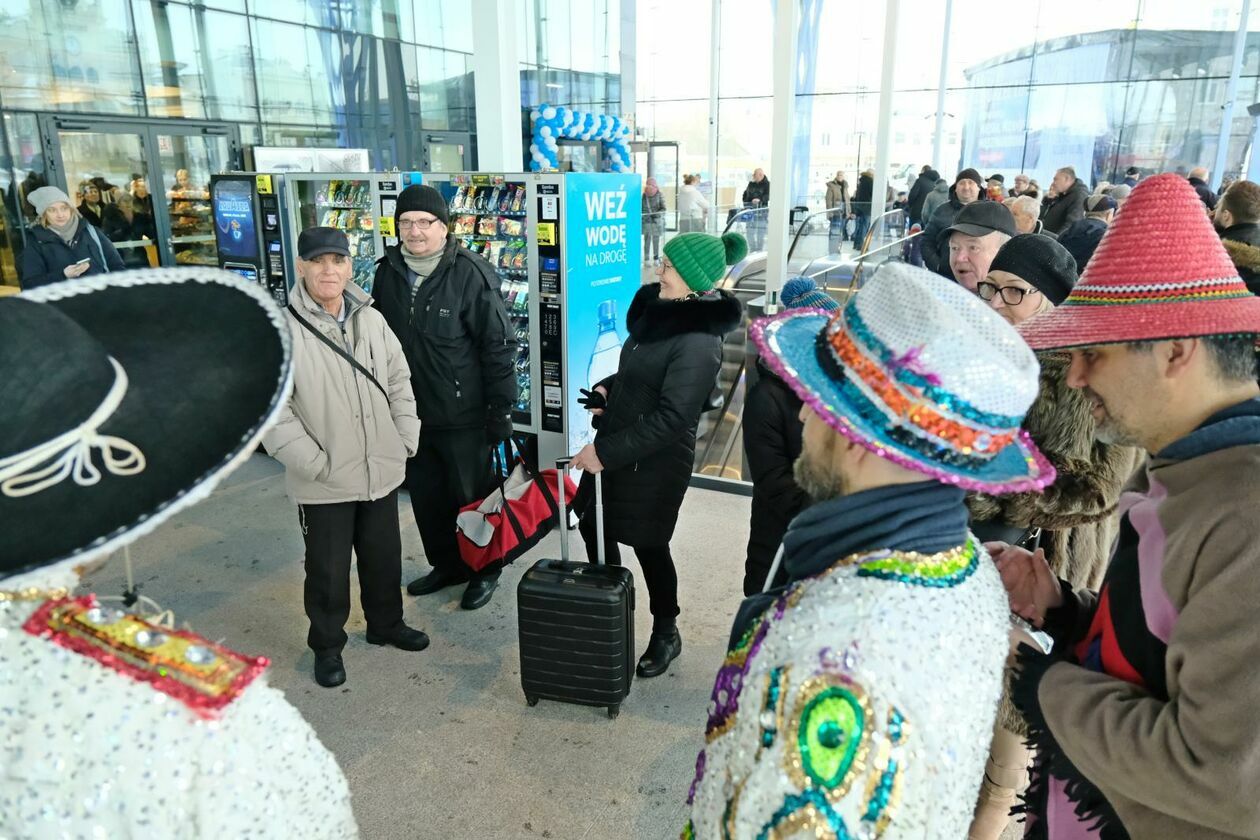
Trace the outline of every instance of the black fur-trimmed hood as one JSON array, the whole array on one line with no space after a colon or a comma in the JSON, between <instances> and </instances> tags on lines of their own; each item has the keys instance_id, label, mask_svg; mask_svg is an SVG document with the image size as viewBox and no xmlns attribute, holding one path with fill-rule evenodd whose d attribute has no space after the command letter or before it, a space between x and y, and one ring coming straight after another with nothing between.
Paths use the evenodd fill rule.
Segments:
<instances>
[{"instance_id":1,"label":"black fur-trimmed hood","mask_svg":"<svg viewBox=\"0 0 1260 840\"><path fill-rule=\"evenodd\" d=\"M699 332L721 337L738 326L742 315L742 303L729 292L720 290L695 298L676 300L659 299L660 283L653 283L642 287L636 294L629 308L626 321L628 333L639 342L651 342L686 333Z\"/></svg>"}]
</instances>

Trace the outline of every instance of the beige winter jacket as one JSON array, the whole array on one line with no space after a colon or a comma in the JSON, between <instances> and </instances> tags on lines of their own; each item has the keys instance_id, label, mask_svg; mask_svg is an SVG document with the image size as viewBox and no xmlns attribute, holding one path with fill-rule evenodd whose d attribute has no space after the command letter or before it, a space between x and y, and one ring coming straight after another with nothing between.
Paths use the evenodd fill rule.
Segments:
<instances>
[{"instance_id":1,"label":"beige winter jacket","mask_svg":"<svg viewBox=\"0 0 1260 840\"><path fill-rule=\"evenodd\" d=\"M300 280L291 290L291 303L300 315L330 339L347 348L361 365L369 370L389 393L389 401L375 385L287 313L294 349L294 390L278 421L262 439L266 450L286 467L286 486L289 494L299 505L376 500L396 489L403 481L406 459L416 452L420 427L409 372L400 343L379 313L370 307L371 298L353 283L346 285L348 313L343 327L311 298Z\"/></svg>"}]
</instances>

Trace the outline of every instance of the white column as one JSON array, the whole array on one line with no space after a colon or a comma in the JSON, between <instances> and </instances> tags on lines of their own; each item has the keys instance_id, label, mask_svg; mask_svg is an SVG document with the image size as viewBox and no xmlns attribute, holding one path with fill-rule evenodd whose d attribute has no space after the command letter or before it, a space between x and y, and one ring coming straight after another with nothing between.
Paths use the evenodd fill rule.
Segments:
<instances>
[{"instance_id":1,"label":"white column","mask_svg":"<svg viewBox=\"0 0 1260 840\"><path fill-rule=\"evenodd\" d=\"M620 89L621 93L620 104L620 112L624 119L633 117L636 111L637 46L637 15L636 0L620 0L620 33L619 56Z\"/></svg>"},{"instance_id":2,"label":"white column","mask_svg":"<svg viewBox=\"0 0 1260 840\"><path fill-rule=\"evenodd\" d=\"M709 102L708 147L708 173L712 187L711 206L708 222L709 230L717 234L725 225L725 214L718 210L718 180L717 176L718 156L718 129L721 31L721 0L712 0L710 30L710 79Z\"/></svg>"},{"instance_id":3,"label":"white column","mask_svg":"<svg viewBox=\"0 0 1260 840\"><path fill-rule=\"evenodd\" d=\"M948 77L948 61L951 36L952 8L953 0L945 0L945 17L941 45L941 58L939 74L931 166L941 172L944 178L943 163L941 159L943 140L945 109L945 99Z\"/></svg>"},{"instance_id":4,"label":"white column","mask_svg":"<svg viewBox=\"0 0 1260 840\"><path fill-rule=\"evenodd\" d=\"M875 233L872 242L878 241L879 231L883 223L876 224L875 219L884 212L891 141L891 123L895 81L894 76L895 69L899 13L899 0L887 0L884 25L883 58L881 77L877 128L875 137L876 147L876 157L871 211L872 229Z\"/></svg>"},{"instance_id":5,"label":"white column","mask_svg":"<svg viewBox=\"0 0 1260 840\"><path fill-rule=\"evenodd\" d=\"M772 59L773 77L773 121L771 135L771 161L767 176L771 182L767 234L766 295L780 290L786 280L791 200L790 189L796 86L796 72L800 0L778 0L775 18Z\"/></svg>"},{"instance_id":6,"label":"white column","mask_svg":"<svg viewBox=\"0 0 1260 840\"><path fill-rule=\"evenodd\" d=\"M472 19L478 22L473 28L474 44L473 60L478 161L478 170L492 172L519 172L524 164L520 93L520 68L517 43L518 3L493 0L472 0Z\"/></svg>"},{"instance_id":7,"label":"white column","mask_svg":"<svg viewBox=\"0 0 1260 840\"><path fill-rule=\"evenodd\" d=\"M1214 191L1219 189L1227 162L1228 148L1236 102L1239 79L1247 36L1250 0L1243 0L1240 19L1234 42L1231 70L1222 107L1222 119L1218 139L1216 157L1210 173L1210 186Z\"/></svg>"}]
</instances>

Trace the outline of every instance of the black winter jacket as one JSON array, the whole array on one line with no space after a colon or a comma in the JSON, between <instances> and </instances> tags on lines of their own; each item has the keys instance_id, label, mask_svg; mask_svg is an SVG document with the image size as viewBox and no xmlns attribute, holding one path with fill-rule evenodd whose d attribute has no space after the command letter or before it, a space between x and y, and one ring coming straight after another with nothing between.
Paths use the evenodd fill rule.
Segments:
<instances>
[{"instance_id":1,"label":"black winter jacket","mask_svg":"<svg viewBox=\"0 0 1260 840\"><path fill-rule=\"evenodd\" d=\"M948 201L937 208L928 222L921 237L921 253L926 267L948 279L954 279L949 263L949 243L941 235L953 225L959 211L964 206L957 197L954 188L950 187ZM978 201L986 200L982 194Z\"/></svg>"},{"instance_id":2,"label":"black winter jacket","mask_svg":"<svg viewBox=\"0 0 1260 840\"><path fill-rule=\"evenodd\" d=\"M90 267L81 277L124 270L126 266L114 246L103 232L93 227L89 233L89 222L81 218L75 236L68 245L53 231L39 224L28 229L29 237L22 255L20 283L23 290L67 280L63 270L84 258L90 259Z\"/></svg>"},{"instance_id":3,"label":"black winter jacket","mask_svg":"<svg viewBox=\"0 0 1260 840\"><path fill-rule=\"evenodd\" d=\"M712 390L721 364L722 336L739 325L742 309L739 300L726 291L687 300L660 300L660 284L647 284L637 292L627 312L627 339L622 348L618 373L601 383L609 390L608 401L593 445L603 467L605 525L609 536L622 544L634 546L665 546L671 539L693 468L698 420Z\"/></svg>"},{"instance_id":4,"label":"black winter jacket","mask_svg":"<svg viewBox=\"0 0 1260 840\"><path fill-rule=\"evenodd\" d=\"M756 205L759 208L767 207L769 202L770 188L769 178L764 178L759 182L750 180L742 195L742 200L745 205L751 205L754 199L760 199L760 204Z\"/></svg>"},{"instance_id":5,"label":"black winter jacket","mask_svg":"<svg viewBox=\"0 0 1260 840\"><path fill-rule=\"evenodd\" d=\"M1188 180L1206 207L1210 210L1214 210L1218 201L1218 197L1207 183L1198 178L1190 177Z\"/></svg>"},{"instance_id":6,"label":"black winter jacket","mask_svg":"<svg viewBox=\"0 0 1260 840\"><path fill-rule=\"evenodd\" d=\"M1223 230L1217 229L1223 244L1249 290L1254 294L1260 294L1260 224L1250 223L1235 224Z\"/></svg>"},{"instance_id":7,"label":"black winter jacket","mask_svg":"<svg viewBox=\"0 0 1260 840\"><path fill-rule=\"evenodd\" d=\"M1089 194L1088 188L1080 179L1076 179L1072 186L1064 193L1052 199L1046 199L1043 204L1042 219L1044 228L1059 235L1074 222L1083 218L1085 214L1085 204Z\"/></svg>"},{"instance_id":8,"label":"black winter jacket","mask_svg":"<svg viewBox=\"0 0 1260 840\"><path fill-rule=\"evenodd\" d=\"M853 198L852 207L853 213L858 216L871 216L871 212L873 192L873 178L860 174Z\"/></svg>"},{"instance_id":9,"label":"black winter jacket","mask_svg":"<svg viewBox=\"0 0 1260 840\"><path fill-rule=\"evenodd\" d=\"M485 428L488 416L508 413L517 396L514 364L518 345L501 295L499 278L488 262L464 248L454 236L449 236L442 258L432 274L422 282L413 303L408 270L398 246L389 246L378 264L372 292L373 302L402 344L408 363L420 421L432 430Z\"/></svg>"},{"instance_id":10,"label":"black winter jacket","mask_svg":"<svg viewBox=\"0 0 1260 840\"><path fill-rule=\"evenodd\" d=\"M920 174L911 187L907 197L908 205L908 216L911 223L922 222L922 210L925 199L934 189L936 182L939 178L939 174L934 170L929 170L928 173Z\"/></svg>"},{"instance_id":11,"label":"black winter jacket","mask_svg":"<svg viewBox=\"0 0 1260 840\"><path fill-rule=\"evenodd\" d=\"M1100 219L1086 217L1074 223L1058 236L1059 243L1074 257L1078 272L1082 273L1108 228L1107 223Z\"/></svg>"},{"instance_id":12,"label":"black winter jacket","mask_svg":"<svg viewBox=\"0 0 1260 840\"><path fill-rule=\"evenodd\" d=\"M744 595L752 595L761 591L775 554L791 519L808 504L807 496L794 480L794 464L802 449L803 424L799 417L802 401L789 386L758 359L757 363L758 379L747 395L743 417L743 441L746 460L753 486L750 528L745 568ZM781 568L780 577L786 582L786 570Z\"/></svg>"}]
</instances>

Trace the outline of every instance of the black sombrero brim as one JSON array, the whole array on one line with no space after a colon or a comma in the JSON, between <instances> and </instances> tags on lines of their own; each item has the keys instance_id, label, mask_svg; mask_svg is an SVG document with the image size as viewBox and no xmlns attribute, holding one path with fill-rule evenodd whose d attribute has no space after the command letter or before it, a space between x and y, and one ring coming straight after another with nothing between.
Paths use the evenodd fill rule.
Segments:
<instances>
[{"instance_id":1,"label":"black sombrero brim","mask_svg":"<svg viewBox=\"0 0 1260 840\"><path fill-rule=\"evenodd\" d=\"M55 564L88 562L120 548L153 529L180 510L209 495L217 483L248 458L285 403L292 387L291 340L281 310L258 284L217 269L177 268L123 272L54 284L23 293L21 297L53 306L89 332L124 369L130 382L124 399L98 431L130 441L145 455L146 467L135 475L115 475L103 469L99 483L84 487L69 478L30 496L0 498L0 578ZM55 348L35 348L33 352L55 352Z\"/></svg>"}]
</instances>

